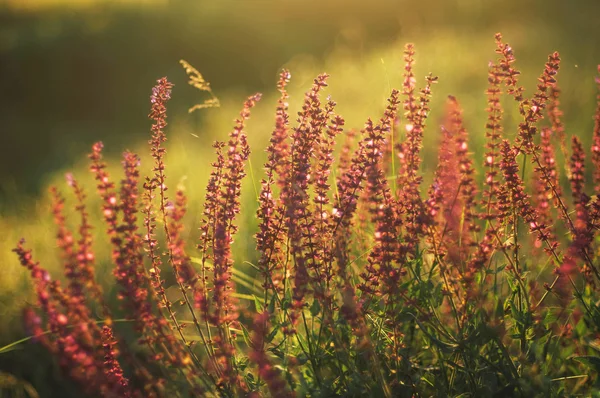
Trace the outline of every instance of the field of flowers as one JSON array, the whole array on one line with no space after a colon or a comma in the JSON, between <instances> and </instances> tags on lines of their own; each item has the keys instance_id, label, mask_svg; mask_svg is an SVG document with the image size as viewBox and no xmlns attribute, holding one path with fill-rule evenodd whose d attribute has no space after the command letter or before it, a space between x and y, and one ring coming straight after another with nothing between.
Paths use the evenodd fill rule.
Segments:
<instances>
[{"instance_id":1,"label":"field of flowers","mask_svg":"<svg viewBox=\"0 0 600 398\"><path fill-rule=\"evenodd\" d=\"M522 396L599 396L598 285L599 108L600 4L594 0L420 0L308 0L222 1L202 0L0 0L0 120L0 265L0 396L33 397L130 396Z\"/></svg>"},{"instance_id":2,"label":"field of flowers","mask_svg":"<svg viewBox=\"0 0 600 398\"><path fill-rule=\"evenodd\" d=\"M259 110L260 93L247 97L226 141L214 143L210 174L203 190L178 177L195 171L171 170L165 143L169 135L166 110L174 88L167 78L158 79L150 97L151 133L147 158L125 151L120 168L108 168L100 141L92 146L88 162L89 178L70 173L49 191L55 233L32 249L25 240L16 243L14 254L31 275L35 299L24 308L23 317L30 339L0 348L3 353L23 343L39 345L52 355L76 390L91 396L485 396L588 396L598 393L600 312L597 232L600 222L600 93L589 90L592 112L575 117L592 119L590 131L567 135L561 103L561 56L550 53L533 89L524 89L513 49L498 33L489 55L484 126L471 126L464 116L479 112L472 102L451 95L435 102L438 76L415 74L415 47L408 43L402 52L402 76L398 88L388 87L388 99L378 116L356 124L345 120L328 85L335 75L319 74L301 99L291 99L287 89L293 74L287 68L280 73L275 111ZM248 122L257 117L273 121L263 167L252 162ZM184 62L191 84L206 94L208 109L218 101L200 73ZM61 279L44 268L49 247L58 250L64 275ZM427 159L424 146L437 148L437 159ZM188 206L188 197L197 197L203 193L203 203ZM593 75L580 79L594 88ZM594 85L600 90L600 66Z\"/></svg>"}]
</instances>

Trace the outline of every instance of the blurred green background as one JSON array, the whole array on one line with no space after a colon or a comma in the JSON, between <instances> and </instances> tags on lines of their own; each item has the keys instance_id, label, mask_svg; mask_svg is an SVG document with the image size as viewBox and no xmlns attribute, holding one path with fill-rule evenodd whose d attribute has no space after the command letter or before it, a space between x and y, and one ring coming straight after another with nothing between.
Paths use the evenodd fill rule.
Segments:
<instances>
[{"instance_id":1,"label":"blurred green background","mask_svg":"<svg viewBox=\"0 0 600 398\"><path fill-rule=\"evenodd\" d=\"M441 79L434 89L433 115L425 137L424 168L425 179L435 167L437 134L436 111L449 93L457 96L465 108L465 119L477 157L482 155L487 63L495 58L493 34L500 31L514 48L526 93L531 93L549 52L559 50L563 60L559 77L567 131L590 143L595 94L594 78L600 58L600 2L596 0L419 0L374 0L361 2L345 0L193 1L13 0L0 2L0 93L0 245L0 347L25 335L18 318L21 306L33 302L28 281L9 249L24 235L37 258L58 277L60 273L46 191L50 183L65 189L64 173L71 169L88 189L93 216L97 213L91 180L86 171L85 155L94 141L103 140L114 167L119 165L118 155L127 147L144 154L149 132L149 92L156 79L165 75L176 84L169 107L169 175L171 184L184 183L190 197L189 238L193 242L211 159L211 141L225 138L244 98L257 90L266 94L248 125L253 152L251 172L246 182L245 202L248 208L239 220L242 228L236 243L236 258L251 261L255 258L252 239L254 216L254 186L260 179L264 148L273 124L277 74L283 66L292 69L291 109L297 109L314 76L325 71L331 74L329 93L350 126L360 128L367 117L378 118L391 87L399 87L402 80L402 47L407 41L417 44L417 76L419 80L431 71ZM61 379L51 360L32 343L0 355L0 369L31 383L43 397L77 395ZM185 74L177 61L183 58L200 70L222 102L222 107L188 114L187 108L206 99L205 94L187 86ZM107 295L113 294L101 224L96 223L99 276L107 285ZM507 134L514 134L515 110L507 105ZM113 171L115 181L120 177L117 169Z\"/></svg>"}]
</instances>

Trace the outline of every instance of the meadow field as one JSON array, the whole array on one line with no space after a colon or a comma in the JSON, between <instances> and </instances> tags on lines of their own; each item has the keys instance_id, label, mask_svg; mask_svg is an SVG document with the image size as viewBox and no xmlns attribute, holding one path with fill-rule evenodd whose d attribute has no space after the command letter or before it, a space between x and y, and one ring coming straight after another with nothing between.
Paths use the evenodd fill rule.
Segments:
<instances>
[{"instance_id":1,"label":"meadow field","mask_svg":"<svg viewBox=\"0 0 600 398\"><path fill-rule=\"evenodd\" d=\"M0 259L3 271L0 280L0 391L7 396L458 396L596 396L599 392L598 244L600 172L600 4L593 1L412 1L335 2L101 2L6 2L1 6L0 51L2 128L0 170ZM220 105L187 112L190 107L216 97ZM181 58L198 70L185 71ZM200 76L196 90L187 79Z\"/></svg>"}]
</instances>

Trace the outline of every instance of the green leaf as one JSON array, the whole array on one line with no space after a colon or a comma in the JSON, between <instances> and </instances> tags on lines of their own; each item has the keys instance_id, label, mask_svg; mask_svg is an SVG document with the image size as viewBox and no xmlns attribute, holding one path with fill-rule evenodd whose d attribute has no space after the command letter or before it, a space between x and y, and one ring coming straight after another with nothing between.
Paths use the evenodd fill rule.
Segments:
<instances>
[{"instance_id":1,"label":"green leaf","mask_svg":"<svg viewBox=\"0 0 600 398\"><path fill-rule=\"evenodd\" d=\"M310 308L310 312L313 317L315 317L320 313L321 309L321 307L319 301L316 299L315 299L312 304Z\"/></svg>"},{"instance_id":2,"label":"green leaf","mask_svg":"<svg viewBox=\"0 0 600 398\"><path fill-rule=\"evenodd\" d=\"M245 357L242 357L237 360L237 364L238 368L242 371L246 369L249 363L249 358L244 356Z\"/></svg>"},{"instance_id":3,"label":"green leaf","mask_svg":"<svg viewBox=\"0 0 600 398\"><path fill-rule=\"evenodd\" d=\"M268 306L268 311L271 315L272 314L275 312L275 301L276 297L274 293L273 296L272 296Z\"/></svg>"},{"instance_id":4,"label":"green leaf","mask_svg":"<svg viewBox=\"0 0 600 398\"><path fill-rule=\"evenodd\" d=\"M296 360L297 359L299 365L303 365L304 364L308 361L308 357L303 353L301 353L296 356Z\"/></svg>"},{"instance_id":5,"label":"green leaf","mask_svg":"<svg viewBox=\"0 0 600 398\"><path fill-rule=\"evenodd\" d=\"M510 309L512 318L518 323L522 323L520 319L520 315L518 309L517 309L513 300L509 300L510 304Z\"/></svg>"},{"instance_id":6,"label":"green leaf","mask_svg":"<svg viewBox=\"0 0 600 398\"><path fill-rule=\"evenodd\" d=\"M517 286L514 281L511 277L507 278L506 279L506 280L509 286L510 290L514 293L518 290Z\"/></svg>"},{"instance_id":7,"label":"green leaf","mask_svg":"<svg viewBox=\"0 0 600 398\"><path fill-rule=\"evenodd\" d=\"M266 341L270 343L274 338L276 335L280 327L278 324L277 326L273 328L273 330L268 334L270 335L266 336Z\"/></svg>"},{"instance_id":8,"label":"green leaf","mask_svg":"<svg viewBox=\"0 0 600 398\"><path fill-rule=\"evenodd\" d=\"M255 309L259 314L264 312L264 308L260 298L255 295L254 296Z\"/></svg>"},{"instance_id":9,"label":"green leaf","mask_svg":"<svg viewBox=\"0 0 600 398\"><path fill-rule=\"evenodd\" d=\"M283 351L278 348L274 347L273 348L269 348L266 350L272 353L277 357L283 360L285 355Z\"/></svg>"},{"instance_id":10,"label":"green leaf","mask_svg":"<svg viewBox=\"0 0 600 398\"><path fill-rule=\"evenodd\" d=\"M600 373L600 357L594 356L577 356L579 357L574 357L572 358L576 360L591 367L595 371Z\"/></svg>"},{"instance_id":11,"label":"green leaf","mask_svg":"<svg viewBox=\"0 0 600 398\"><path fill-rule=\"evenodd\" d=\"M247 329L244 325L240 323L241 328L244 340L248 347L251 347L251 339L249 333Z\"/></svg>"},{"instance_id":12,"label":"green leaf","mask_svg":"<svg viewBox=\"0 0 600 398\"><path fill-rule=\"evenodd\" d=\"M486 270L486 274L498 274L502 272L506 267L506 264L503 264L495 269L491 269L491 268Z\"/></svg>"}]
</instances>

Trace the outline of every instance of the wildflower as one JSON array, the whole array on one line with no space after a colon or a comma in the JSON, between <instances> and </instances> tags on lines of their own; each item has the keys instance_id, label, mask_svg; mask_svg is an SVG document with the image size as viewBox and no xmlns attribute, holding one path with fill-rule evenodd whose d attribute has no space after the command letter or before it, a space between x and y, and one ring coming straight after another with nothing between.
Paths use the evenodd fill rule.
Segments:
<instances>
[{"instance_id":1,"label":"wildflower","mask_svg":"<svg viewBox=\"0 0 600 398\"><path fill-rule=\"evenodd\" d=\"M231 244L238 227L233 223L240 210L241 180L245 175L244 168L250 152L245 131L245 122L250 116L250 111L261 98L259 93L247 99L231 133L228 145L227 157L224 166L224 173L221 184L222 188L218 197L219 202L215 219L213 247L214 264L212 300L213 310L209 314L209 318L213 324L219 326L219 336L214 337L219 349L218 357L223 368L223 372L229 383L243 387L231 362L235 350L229 330L229 326L236 318L235 304L232 296L233 284L231 280L231 269L233 262L231 255Z\"/></svg>"},{"instance_id":2,"label":"wildflower","mask_svg":"<svg viewBox=\"0 0 600 398\"><path fill-rule=\"evenodd\" d=\"M256 236L257 248L261 254L259 265L263 268L264 278L263 289L276 289L276 285L283 279L282 270L282 251L281 247L285 241L285 226L283 221L284 215L283 204L274 198L274 185L276 181L278 186L281 190L286 186L289 173L289 159L288 128L289 122L286 86L290 78L290 72L284 69L280 75L278 86L281 95L278 101L276 112L275 127L270 140L270 144L267 149L268 159L265 165L266 179L262 179L257 215L260 221L259 230Z\"/></svg>"},{"instance_id":3,"label":"wildflower","mask_svg":"<svg viewBox=\"0 0 600 398\"><path fill-rule=\"evenodd\" d=\"M129 383L128 378L124 377L122 368L116 358L115 341L111 328L105 325L102 330L103 338L103 344L105 356L104 369L107 380L107 389L102 393L106 395L112 395L124 397L131 397L131 393L129 387Z\"/></svg>"},{"instance_id":4,"label":"wildflower","mask_svg":"<svg viewBox=\"0 0 600 398\"><path fill-rule=\"evenodd\" d=\"M506 184L506 192L503 192L500 199L501 207L505 212L511 209L516 209L524 220L529 226L532 233L536 233L539 240L543 242L547 245L549 252L554 252L558 244L552 237L548 230L548 226L541 221L537 211L531 205L529 195L526 194L523 188L523 183L519 175L519 169L515 159L518 148L511 148L509 142L503 139L500 152L501 152L502 160L500 165Z\"/></svg>"},{"instance_id":5,"label":"wildflower","mask_svg":"<svg viewBox=\"0 0 600 398\"><path fill-rule=\"evenodd\" d=\"M295 264L294 276L293 305L295 310L291 315L292 325L297 321L297 312L304 304L304 299L310 284L309 268L316 269L316 259L314 254L307 253L306 249L314 252L313 238L315 233L314 222L309 206L308 196L310 180L310 169L312 156L316 139L327 120L324 116L319 97L320 92L327 84L328 75L322 74L315 79L311 90L306 93L302 111L298 115L298 126L293 129L291 149L292 157L290 164L290 172L287 184L282 190L281 195L282 202L285 208L285 223L290 241L290 252Z\"/></svg>"}]
</instances>

